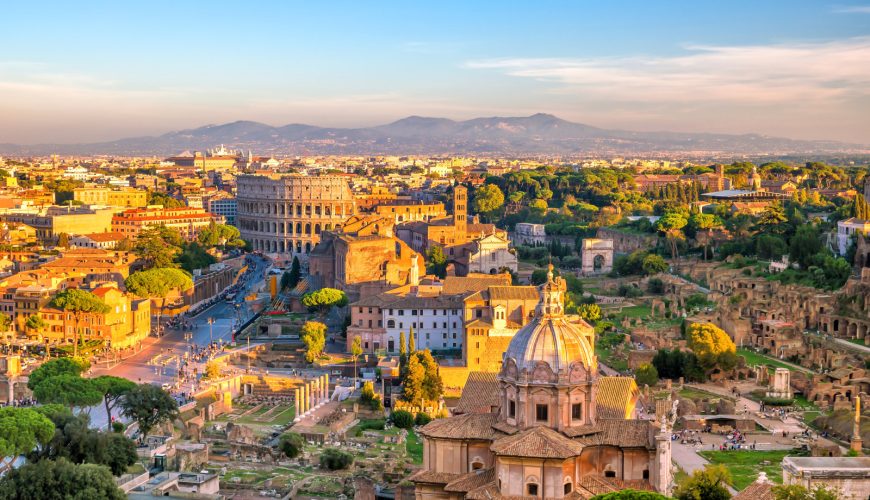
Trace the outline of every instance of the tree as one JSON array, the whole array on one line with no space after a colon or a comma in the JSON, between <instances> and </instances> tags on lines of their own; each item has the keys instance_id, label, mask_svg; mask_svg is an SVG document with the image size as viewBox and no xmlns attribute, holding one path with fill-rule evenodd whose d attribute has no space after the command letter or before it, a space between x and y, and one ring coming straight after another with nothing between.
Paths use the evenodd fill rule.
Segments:
<instances>
[{"instance_id":1,"label":"tree","mask_svg":"<svg viewBox=\"0 0 870 500\"><path fill-rule=\"evenodd\" d=\"M93 379L87 379L77 375L64 374L47 378L37 385L33 391L35 399L44 404L61 404L71 408L76 407L85 408L99 404L103 399L103 393Z\"/></svg>"},{"instance_id":2,"label":"tree","mask_svg":"<svg viewBox=\"0 0 870 500\"><path fill-rule=\"evenodd\" d=\"M199 232L197 239L199 244L206 248L213 248L219 246L225 248L229 247L240 248L245 246L245 242L240 237L240 230L233 226L224 224L217 224L213 222L208 227Z\"/></svg>"},{"instance_id":3,"label":"tree","mask_svg":"<svg viewBox=\"0 0 870 500\"><path fill-rule=\"evenodd\" d=\"M418 357L412 354L409 360L406 375L402 381L403 393L402 397L405 401L422 404L423 400L423 385L426 375L424 366L419 361Z\"/></svg>"},{"instance_id":4,"label":"tree","mask_svg":"<svg viewBox=\"0 0 870 500\"><path fill-rule=\"evenodd\" d=\"M658 383L659 379L658 371L652 364L644 363L638 367L635 373L635 378L639 386L647 385L653 387Z\"/></svg>"},{"instance_id":5,"label":"tree","mask_svg":"<svg viewBox=\"0 0 870 500\"><path fill-rule=\"evenodd\" d=\"M79 376L90 368L90 363L86 360L82 358L58 358L47 361L34 370L28 377L28 387L32 392L40 383L49 378L61 375L68 375Z\"/></svg>"},{"instance_id":6,"label":"tree","mask_svg":"<svg viewBox=\"0 0 870 500\"><path fill-rule=\"evenodd\" d=\"M473 207L476 213L490 213L494 212L503 206L505 199L504 195L500 188L494 184L485 184L476 190L473 202Z\"/></svg>"},{"instance_id":7,"label":"tree","mask_svg":"<svg viewBox=\"0 0 870 500\"><path fill-rule=\"evenodd\" d=\"M785 214L784 208L780 202L774 202L767 206L764 211L760 214L758 221L758 225L764 232L783 233L782 229L783 225L788 219Z\"/></svg>"},{"instance_id":8,"label":"tree","mask_svg":"<svg viewBox=\"0 0 870 500\"><path fill-rule=\"evenodd\" d=\"M618 491L594 496L593 495L592 500L668 500L669 497L653 492L628 489Z\"/></svg>"},{"instance_id":9,"label":"tree","mask_svg":"<svg viewBox=\"0 0 870 500\"><path fill-rule=\"evenodd\" d=\"M122 400L121 405L123 414L138 423L141 437L143 440L154 427L164 422L172 420L178 416L178 406L176 400L159 387L146 383L135 386Z\"/></svg>"},{"instance_id":10,"label":"tree","mask_svg":"<svg viewBox=\"0 0 870 500\"><path fill-rule=\"evenodd\" d=\"M772 490L775 500L838 500L839 496L836 490L830 489L823 485L817 485L814 489L810 490L798 484L782 485L774 486Z\"/></svg>"},{"instance_id":11,"label":"tree","mask_svg":"<svg viewBox=\"0 0 870 500\"><path fill-rule=\"evenodd\" d=\"M304 447L304 439L300 434L293 432L286 432L280 435L278 448L289 458L295 458L300 455Z\"/></svg>"},{"instance_id":12,"label":"tree","mask_svg":"<svg viewBox=\"0 0 870 500\"><path fill-rule=\"evenodd\" d=\"M357 379L357 363L359 356L363 353L361 341L361 337L358 335L353 338L351 349L351 353L353 357L354 363L354 387L356 387Z\"/></svg>"},{"instance_id":13,"label":"tree","mask_svg":"<svg viewBox=\"0 0 870 500\"><path fill-rule=\"evenodd\" d=\"M56 460L61 458L69 460L74 463L89 463L108 466L114 475L122 475L137 459L136 447L132 440L121 434L113 432L102 432L90 427L87 415L74 415L69 411L51 413L51 418L56 428L53 438L44 446L29 453L27 461L36 462L43 459Z\"/></svg>"},{"instance_id":14,"label":"tree","mask_svg":"<svg viewBox=\"0 0 870 500\"><path fill-rule=\"evenodd\" d=\"M416 337L413 326L409 329L408 346L408 354L409 356L413 355L416 351Z\"/></svg>"},{"instance_id":15,"label":"tree","mask_svg":"<svg viewBox=\"0 0 870 500\"><path fill-rule=\"evenodd\" d=\"M792 262L797 262L805 269L810 267L813 263L814 257L822 251L823 247L821 236L817 228L812 225L804 225L797 228L795 235L791 238L789 255Z\"/></svg>"},{"instance_id":16,"label":"tree","mask_svg":"<svg viewBox=\"0 0 870 500\"><path fill-rule=\"evenodd\" d=\"M0 474L10 468L18 456L31 451L39 445L45 445L53 437L55 428L53 422L39 411L29 408L6 406L8 407L0 407Z\"/></svg>"},{"instance_id":17,"label":"tree","mask_svg":"<svg viewBox=\"0 0 870 500\"><path fill-rule=\"evenodd\" d=\"M436 245L429 248L426 253L427 268L427 272L435 275L442 279L446 277L447 266L448 260L446 255L445 255L442 247Z\"/></svg>"},{"instance_id":18,"label":"tree","mask_svg":"<svg viewBox=\"0 0 870 500\"><path fill-rule=\"evenodd\" d=\"M177 267L175 260L176 256L182 252L183 239L177 231L161 226L143 230L137 236L133 248L134 253L145 262L146 268L166 268Z\"/></svg>"},{"instance_id":19,"label":"tree","mask_svg":"<svg viewBox=\"0 0 870 500\"><path fill-rule=\"evenodd\" d=\"M69 248L70 244L69 236L66 232L62 232L58 234L58 240L57 247L64 248Z\"/></svg>"},{"instance_id":20,"label":"tree","mask_svg":"<svg viewBox=\"0 0 870 500\"><path fill-rule=\"evenodd\" d=\"M443 393L443 383L438 370L438 365L428 349L423 351L415 351L410 354L406 375L402 380L403 390L402 399L408 402L417 403L428 401L438 401Z\"/></svg>"},{"instance_id":21,"label":"tree","mask_svg":"<svg viewBox=\"0 0 870 500\"><path fill-rule=\"evenodd\" d=\"M853 216L858 219L865 220L870 220L870 205L861 193L856 193L853 202Z\"/></svg>"},{"instance_id":22,"label":"tree","mask_svg":"<svg viewBox=\"0 0 870 500\"><path fill-rule=\"evenodd\" d=\"M373 381L365 381L362 387L360 401L368 406L371 410L378 411L384 408L379 395L375 393Z\"/></svg>"},{"instance_id":23,"label":"tree","mask_svg":"<svg viewBox=\"0 0 870 500\"><path fill-rule=\"evenodd\" d=\"M708 465L702 470L697 470L690 476L679 484L674 492L674 497L678 500L728 500L731 496L727 488L727 484L731 482L731 476L727 468L723 465Z\"/></svg>"},{"instance_id":24,"label":"tree","mask_svg":"<svg viewBox=\"0 0 870 500\"><path fill-rule=\"evenodd\" d=\"M33 314L28 316L24 326L27 331L36 336L39 336L44 329L48 327L48 323L38 314ZM48 346L46 343L46 348L48 351Z\"/></svg>"},{"instance_id":25,"label":"tree","mask_svg":"<svg viewBox=\"0 0 870 500\"><path fill-rule=\"evenodd\" d=\"M412 429L415 420L413 415L409 412L405 410L394 410L391 415L391 420L396 427L403 429Z\"/></svg>"},{"instance_id":26,"label":"tree","mask_svg":"<svg viewBox=\"0 0 870 500\"><path fill-rule=\"evenodd\" d=\"M68 313L72 313L74 318L74 344L73 357L77 357L78 353L79 335L79 322L85 314L105 314L111 310L99 297L88 291L74 288L68 288L58 293L50 302L50 307L62 310Z\"/></svg>"},{"instance_id":27,"label":"tree","mask_svg":"<svg viewBox=\"0 0 870 500\"><path fill-rule=\"evenodd\" d=\"M116 484L108 467L92 464L74 465L64 458L57 461L43 460L36 463L28 464L9 472L0 482L0 500L36 499L47 500L123 500L128 497Z\"/></svg>"},{"instance_id":28,"label":"tree","mask_svg":"<svg viewBox=\"0 0 870 500\"><path fill-rule=\"evenodd\" d=\"M220 378L221 374L221 369L219 364L217 361L211 360L206 363L203 378L210 380L215 380Z\"/></svg>"},{"instance_id":29,"label":"tree","mask_svg":"<svg viewBox=\"0 0 870 500\"><path fill-rule=\"evenodd\" d=\"M709 246L710 234L713 228L721 227L723 223L719 217L711 214L705 214L698 212L689 217L688 225L696 232L696 239L700 239L703 243L704 253L704 259L707 260L707 251ZM703 232L703 238L698 238L700 237Z\"/></svg>"},{"instance_id":30,"label":"tree","mask_svg":"<svg viewBox=\"0 0 870 500\"><path fill-rule=\"evenodd\" d=\"M132 273L125 281L125 285L128 291L140 297L160 300L157 317L157 324L158 336L160 332L160 323L162 311L165 307L167 298L171 292L176 291L180 293L192 287L193 283L191 276L186 271L170 267L160 267Z\"/></svg>"},{"instance_id":31,"label":"tree","mask_svg":"<svg viewBox=\"0 0 870 500\"><path fill-rule=\"evenodd\" d=\"M303 295L302 300L303 305L310 309L318 309L321 315L325 316L328 311L333 307L342 307L348 304L348 300L347 295L343 291L331 288L323 288Z\"/></svg>"},{"instance_id":32,"label":"tree","mask_svg":"<svg viewBox=\"0 0 870 500\"><path fill-rule=\"evenodd\" d=\"M332 471L344 469L350 466L354 460L354 456L347 452L334 448L327 448L321 453L319 461L321 467Z\"/></svg>"},{"instance_id":33,"label":"tree","mask_svg":"<svg viewBox=\"0 0 870 500\"><path fill-rule=\"evenodd\" d=\"M668 212L661 217L656 223L656 229L664 234L669 243L671 250L672 258L676 259L678 253L677 248L678 242L684 238L682 230L689 222L683 214L676 212Z\"/></svg>"},{"instance_id":34,"label":"tree","mask_svg":"<svg viewBox=\"0 0 870 500\"><path fill-rule=\"evenodd\" d=\"M669 266L666 261L661 256L654 254L649 254L643 258L641 266L644 274L648 275L652 275L668 271Z\"/></svg>"},{"instance_id":35,"label":"tree","mask_svg":"<svg viewBox=\"0 0 870 500\"><path fill-rule=\"evenodd\" d=\"M103 394L107 417L111 422L112 418L111 410L118 404L120 399L136 386L134 382L125 378L105 375L96 378L92 380L96 386Z\"/></svg>"},{"instance_id":36,"label":"tree","mask_svg":"<svg viewBox=\"0 0 870 500\"><path fill-rule=\"evenodd\" d=\"M282 288L292 289L296 287L300 280L301 276L301 270L299 261L298 257L294 256L291 265L291 269L282 276Z\"/></svg>"},{"instance_id":37,"label":"tree","mask_svg":"<svg viewBox=\"0 0 870 500\"><path fill-rule=\"evenodd\" d=\"M300 337L306 347L305 360L312 363L321 357L323 351L325 346L325 335L328 327L323 323L312 321L306 321L302 327Z\"/></svg>"},{"instance_id":38,"label":"tree","mask_svg":"<svg viewBox=\"0 0 870 500\"><path fill-rule=\"evenodd\" d=\"M720 359L727 360L727 354L736 354L736 347L734 343L725 331L711 323L694 323L688 328L688 332L687 344L697 356L702 366L709 369L715 366L719 363Z\"/></svg>"},{"instance_id":39,"label":"tree","mask_svg":"<svg viewBox=\"0 0 870 500\"><path fill-rule=\"evenodd\" d=\"M582 304L577 307L577 312L581 318L587 321L596 322L601 319L601 310L599 305L595 304Z\"/></svg>"}]
</instances>

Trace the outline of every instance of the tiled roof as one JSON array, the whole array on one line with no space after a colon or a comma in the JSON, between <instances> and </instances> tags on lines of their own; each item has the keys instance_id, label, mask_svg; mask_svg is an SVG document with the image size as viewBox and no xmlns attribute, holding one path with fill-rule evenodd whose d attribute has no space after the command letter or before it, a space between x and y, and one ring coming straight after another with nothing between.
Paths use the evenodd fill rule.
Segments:
<instances>
[{"instance_id":1,"label":"tiled roof","mask_svg":"<svg viewBox=\"0 0 870 500\"><path fill-rule=\"evenodd\" d=\"M470 372L459 401L453 411L457 414L472 413L489 413L492 407L496 407L500 406L500 397L499 388L495 373L479 372Z\"/></svg>"},{"instance_id":2,"label":"tiled roof","mask_svg":"<svg viewBox=\"0 0 870 500\"><path fill-rule=\"evenodd\" d=\"M603 494L628 489L646 491L652 491L653 489L647 481L641 480L635 480L625 481L614 478L607 478L591 474L589 474L580 478L577 484L578 498L588 498L595 495Z\"/></svg>"},{"instance_id":3,"label":"tiled roof","mask_svg":"<svg viewBox=\"0 0 870 500\"><path fill-rule=\"evenodd\" d=\"M505 274L497 275L471 274L464 277L459 277L449 276L444 279L442 291L443 294L462 294L467 292L480 291L492 286L509 286L511 283L510 275Z\"/></svg>"},{"instance_id":4,"label":"tiled roof","mask_svg":"<svg viewBox=\"0 0 870 500\"><path fill-rule=\"evenodd\" d=\"M773 484L771 482L767 481L756 480L731 499L734 500L774 500L775 497L772 491Z\"/></svg>"},{"instance_id":5,"label":"tiled roof","mask_svg":"<svg viewBox=\"0 0 870 500\"><path fill-rule=\"evenodd\" d=\"M489 469L473 471L463 475L447 484L444 488L445 491L454 492L467 492L486 485L495 481L495 468L489 468Z\"/></svg>"},{"instance_id":6,"label":"tiled roof","mask_svg":"<svg viewBox=\"0 0 870 500\"><path fill-rule=\"evenodd\" d=\"M462 474L437 472L426 470L421 470L421 471L409 477L409 479L414 482L445 484L446 484L460 477Z\"/></svg>"},{"instance_id":7,"label":"tiled roof","mask_svg":"<svg viewBox=\"0 0 870 500\"><path fill-rule=\"evenodd\" d=\"M628 448L652 448L650 428L650 421L642 420L612 420L602 419L597 422L597 426L602 430L599 432L576 438L577 441L585 445L607 445Z\"/></svg>"},{"instance_id":8,"label":"tiled roof","mask_svg":"<svg viewBox=\"0 0 870 500\"><path fill-rule=\"evenodd\" d=\"M494 481L490 483L479 487L468 492L465 496L465 500L490 500L501 497L500 496L497 483Z\"/></svg>"},{"instance_id":9,"label":"tiled roof","mask_svg":"<svg viewBox=\"0 0 870 500\"><path fill-rule=\"evenodd\" d=\"M496 421L498 415L485 413L470 413L443 419L435 419L420 430L421 434L427 437L434 438L480 440L493 440L501 435L491 427Z\"/></svg>"},{"instance_id":10,"label":"tiled roof","mask_svg":"<svg viewBox=\"0 0 870 500\"><path fill-rule=\"evenodd\" d=\"M489 293L490 299L495 300L539 300L539 293L536 287L532 286L489 286Z\"/></svg>"},{"instance_id":11,"label":"tiled roof","mask_svg":"<svg viewBox=\"0 0 870 500\"><path fill-rule=\"evenodd\" d=\"M516 434L498 439L491 446L491 450L499 455L539 458L567 458L580 455L583 449L582 444L568 438L556 431L544 426L537 426L523 431Z\"/></svg>"},{"instance_id":12,"label":"tiled roof","mask_svg":"<svg viewBox=\"0 0 870 500\"><path fill-rule=\"evenodd\" d=\"M630 377L606 376L598 378L597 385L596 399L597 411L597 417L603 419L622 419L631 418L639 391L635 380Z\"/></svg>"}]
</instances>

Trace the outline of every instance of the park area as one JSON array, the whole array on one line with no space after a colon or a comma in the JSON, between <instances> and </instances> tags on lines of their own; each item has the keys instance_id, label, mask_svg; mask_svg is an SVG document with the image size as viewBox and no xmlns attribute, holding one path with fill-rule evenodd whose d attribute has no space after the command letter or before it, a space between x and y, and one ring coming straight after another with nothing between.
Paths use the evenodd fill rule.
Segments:
<instances>
[{"instance_id":1,"label":"park area","mask_svg":"<svg viewBox=\"0 0 870 500\"><path fill-rule=\"evenodd\" d=\"M702 451L698 453L713 464L726 466L731 475L732 481L731 485L738 490L742 490L757 479L760 472L765 472L770 480L778 484L782 484L782 471L781 462L785 456L800 456L804 453L796 450L771 450L767 451L749 450L733 450L731 451Z\"/></svg>"}]
</instances>

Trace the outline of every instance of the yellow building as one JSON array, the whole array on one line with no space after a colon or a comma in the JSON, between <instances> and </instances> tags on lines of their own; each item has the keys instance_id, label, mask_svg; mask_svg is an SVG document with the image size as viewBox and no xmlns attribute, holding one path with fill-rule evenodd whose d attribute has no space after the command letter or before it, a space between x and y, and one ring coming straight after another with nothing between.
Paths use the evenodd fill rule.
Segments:
<instances>
[{"instance_id":1,"label":"yellow building","mask_svg":"<svg viewBox=\"0 0 870 500\"><path fill-rule=\"evenodd\" d=\"M111 189L104 187L85 187L83 188L75 188L73 192L74 200L79 201L84 204L91 205L103 205L133 208L138 208L147 206L148 194L145 190L141 190L133 188Z\"/></svg>"},{"instance_id":2,"label":"yellow building","mask_svg":"<svg viewBox=\"0 0 870 500\"><path fill-rule=\"evenodd\" d=\"M74 314L52 308L47 305L40 308L38 314L49 325L41 331L28 331L27 335L32 338L36 338L47 344L60 344L72 342L75 337L75 329L78 328L80 341L103 340L106 346L116 350L135 346L150 334L150 301L146 299L139 299L118 289L116 284L108 283L99 286L91 291L109 307L109 312L103 314L95 313L83 314L77 322Z\"/></svg>"}]
</instances>

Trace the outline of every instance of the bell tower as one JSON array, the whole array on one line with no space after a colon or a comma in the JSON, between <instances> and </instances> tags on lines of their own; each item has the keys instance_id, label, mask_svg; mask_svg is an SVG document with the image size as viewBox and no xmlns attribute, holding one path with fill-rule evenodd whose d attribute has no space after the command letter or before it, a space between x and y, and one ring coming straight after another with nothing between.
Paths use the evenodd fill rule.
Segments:
<instances>
[{"instance_id":1,"label":"bell tower","mask_svg":"<svg viewBox=\"0 0 870 500\"><path fill-rule=\"evenodd\" d=\"M466 239L467 229L467 188L459 184L454 187L453 211L454 215L455 241L458 244L464 243Z\"/></svg>"}]
</instances>

